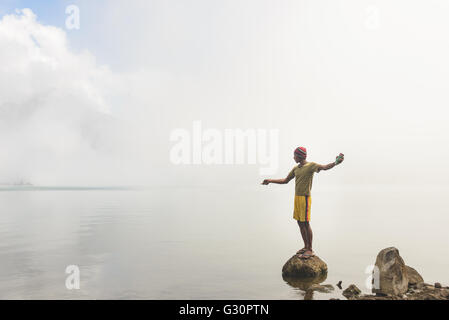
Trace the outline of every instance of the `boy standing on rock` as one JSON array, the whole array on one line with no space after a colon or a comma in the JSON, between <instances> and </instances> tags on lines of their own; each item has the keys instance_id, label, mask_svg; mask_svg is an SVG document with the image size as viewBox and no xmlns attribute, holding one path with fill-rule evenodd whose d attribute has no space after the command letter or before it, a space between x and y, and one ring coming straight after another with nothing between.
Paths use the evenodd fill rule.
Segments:
<instances>
[{"instance_id":1,"label":"boy standing on rock","mask_svg":"<svg viewBox=\"0 0 449 320\"><path fill-rule=\"evenodd\" d=\"M282 179L266 179L261 183L264 185L268 185L269 183L286 184L295 177L295 190L294 211L293 218L297 220L304 243L305 246L296 253L301 255L298 257L305 259L314 256L314 253L312 249L312 239L313 237L310 225L311 201L311 190L314 173L323 170L328 170L343 162L345 156L341 153L336 158L335 162L324 165L320 165L316 163L306 161L307 153L306 148L302 147L297 147L294 152L294 161L299 164L292 169L286 178Z\"/></svg>"}]
</instances>

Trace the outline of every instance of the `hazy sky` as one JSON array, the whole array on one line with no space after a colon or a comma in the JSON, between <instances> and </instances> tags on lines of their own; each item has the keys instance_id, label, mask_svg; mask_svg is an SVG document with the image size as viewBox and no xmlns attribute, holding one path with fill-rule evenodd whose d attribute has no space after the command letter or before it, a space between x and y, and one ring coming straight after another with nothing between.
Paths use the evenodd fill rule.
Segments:
<instances>
[{"instance_id":1,"label":"hazy sky","mask_svg":"<svg viewBox=\"0 0 449 320\"><path fill-rule=\"evenodd\" d=\"M253 184L262 179L257 165L172 165L169 158L171 133L178 128L192 129L193 121L200 120L204 127L222 131L227 129L279 129L279 169L273 177L284 177L293 166L292 153L295 146L304 145L309 149L309 160L325 164L333 161L339 152L345 153L345 164L321 180L325 183L408 183L420 185L424 183L448 183L449 173L445 163L449 160L447 118L449 76L449 43L446 36L449 25L449 1L355 1L291 1L241 0L237 1L111 0L48 1L2 1L0 8L0 68L0 183L21 179L37 184L111 184L115 185L154 184ZM67 30L65 9L71 3L80 8L80 30ZM16 9L31 9L16 13Z\"/></svg>"}]
</instances>

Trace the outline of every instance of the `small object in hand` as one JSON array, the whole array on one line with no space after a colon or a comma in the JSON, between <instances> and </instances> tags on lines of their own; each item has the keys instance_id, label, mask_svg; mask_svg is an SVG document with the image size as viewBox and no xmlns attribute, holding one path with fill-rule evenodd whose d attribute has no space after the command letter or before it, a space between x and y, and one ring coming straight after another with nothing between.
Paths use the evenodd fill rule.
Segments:
<instances>
[{"instance_id":1,"label":"small object in hand","mask_svg":"<svg viewBox=\"0 0 449 320\"><path fill-rule=\"evenodd\" d=\"M339 156L336 157L335 165L336 163L336 165L342 162L344 156L341 152L339 155Z\"/></svg>"}]
</instances>

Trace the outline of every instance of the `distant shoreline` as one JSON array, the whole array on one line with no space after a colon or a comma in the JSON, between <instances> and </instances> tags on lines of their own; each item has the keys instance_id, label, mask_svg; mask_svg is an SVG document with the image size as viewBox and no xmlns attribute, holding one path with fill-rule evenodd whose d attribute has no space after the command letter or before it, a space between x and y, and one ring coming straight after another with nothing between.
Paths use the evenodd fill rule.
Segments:
<instances>
[{"instance_id":1,"label":"distant shoreline","mask_svg":"<svg viewBox=\"0 0 449 320\"><path fill-rule=\"evenodd\" d=\"M15 191L26 190L30 191L34 190L39 191L70 191L68 190L77 191L100 190L140 190L147 189L147 187L122 186L46 186L24 185L0 184L0 191Z\"/></svg>"}]
</instances>

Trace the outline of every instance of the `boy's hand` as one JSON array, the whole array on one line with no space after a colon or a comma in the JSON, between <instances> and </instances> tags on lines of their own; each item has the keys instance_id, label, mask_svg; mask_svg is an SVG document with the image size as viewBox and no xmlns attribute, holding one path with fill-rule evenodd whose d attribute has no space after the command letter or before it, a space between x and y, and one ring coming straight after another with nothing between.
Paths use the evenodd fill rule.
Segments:
<instances>
[{"instance_id":1,"label":"boy's hand","mask_svg":"<svg viewBox=\"0 0 449 320\"><path fill-rule=\"evenodd\" d=\"M335 164L337 165L343 162L344 160L344 154L342 153L340 153L336 158Z\"/></svg>"},{"instance_id":2,"label":"boy's hand","mask_svg":"<svg viewBox=\"0 0 449 320\"><path fill-rule=\"evenodd\" d=\"M264 181L260 184L264 185L268 185L270 183L269 179L267 179L263 180Z\"/></svg>"}]
</instances>

